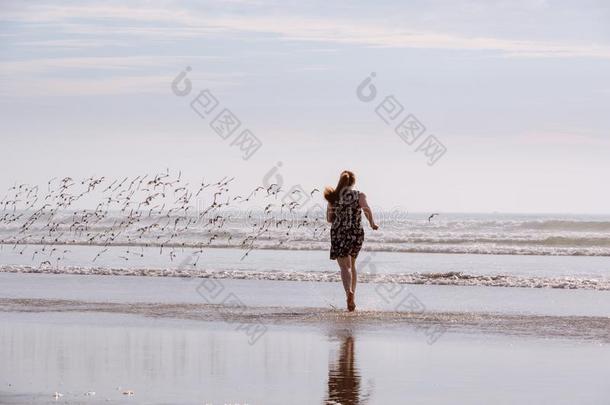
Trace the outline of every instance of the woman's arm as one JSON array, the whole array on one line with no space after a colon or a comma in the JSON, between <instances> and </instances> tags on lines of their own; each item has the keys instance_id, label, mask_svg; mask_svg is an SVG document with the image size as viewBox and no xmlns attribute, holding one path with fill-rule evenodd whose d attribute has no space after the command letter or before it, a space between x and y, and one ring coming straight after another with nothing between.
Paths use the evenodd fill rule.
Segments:
<instances>
[{"instance_id":1,"label":"woman's arm","mask_svg":"<svg viewBox=\"0 0 610 405\"><path fill-rule=\"evenodd\" d=\"M327 222L331 223L333 222L335 217L334 210L333 206L329 203L328 202L326 216Z\"/></svg>"},{"instance_id":2,"label":"woman's arm","mask_svg":"<svg viewBox=\"0 0 610 405\"><path fill-rule=\"evenodd\" d=\"M370 225L373 230L377 230L378 229L378 225L376 225L374 220L372 211L367 202L365 194L361 192L359 195L359 205L362 209Z\"/></svg>"}]
</instances>

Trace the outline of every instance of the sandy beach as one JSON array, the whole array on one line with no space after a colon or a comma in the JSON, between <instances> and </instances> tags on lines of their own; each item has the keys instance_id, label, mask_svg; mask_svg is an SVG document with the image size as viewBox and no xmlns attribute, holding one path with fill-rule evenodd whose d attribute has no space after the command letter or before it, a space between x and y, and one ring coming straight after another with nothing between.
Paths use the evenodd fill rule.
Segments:
<instances>
[{"instance_id":1,"label":"sandy beach","mask_svg":"<svg viewBox=\"0 0 610 405\"><path fill-rule=\"evenodd\" d=\"M201 281L162 277L96 276L0 273L0 317L3 326L0 333L0 402L20 404L30 403L255 404L310 403L375 404L400 403L517 403L600 404L609 394L606 382L610 357L610 302L606 291L496 288L493 295L485 296L486 288L450 286L408 286L426 305L426 312L412 313L382 307L372 285L361 285L362 309L353 315L331 307L336 283L313 283L320 295L307 297L294 293L310 289L302 282L235 280L222 280L224 288L247 302L247 308L205 302L196 289ZM436 325L444 328L444 334L430 344L428 330ZM250 325L263 325L265 332L252 343ZM64 395L55 400L55 392Z\"/></svg>"}]
</instances>

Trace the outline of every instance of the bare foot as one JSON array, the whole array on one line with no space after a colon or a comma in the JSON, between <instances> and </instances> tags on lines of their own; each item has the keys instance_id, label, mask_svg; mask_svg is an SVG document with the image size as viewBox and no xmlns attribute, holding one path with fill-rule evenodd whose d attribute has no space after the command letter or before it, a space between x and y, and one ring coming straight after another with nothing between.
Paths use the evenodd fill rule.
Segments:
<instances>
[{"instance_id":1,"label":"bare foot","mask_svg":"<svg viewBox=\"0 0 610 405\"><path fill-rule=\"evenodd\" d=\"M347 308L349 312L353 312L355 310L356 306L354 300L354 293L352 292L348 292L347 297Z\"/></svg>"}]
</instances>

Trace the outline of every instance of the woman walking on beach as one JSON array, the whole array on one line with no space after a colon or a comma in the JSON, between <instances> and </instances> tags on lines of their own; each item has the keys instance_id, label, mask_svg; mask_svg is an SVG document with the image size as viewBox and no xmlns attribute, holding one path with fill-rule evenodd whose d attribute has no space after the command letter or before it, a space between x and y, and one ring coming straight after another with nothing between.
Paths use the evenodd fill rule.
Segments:
<instances>
[{"instance_id":1,"label":"woman walking on beach","mask_svg":"<svg viewBox=\"0 0 610 405\"><path fill-rule=\"evenodd\" d=\"M355 175L350 171L342 171L337 188L325 187L324 196L328 202L327 213L327 221L331 223L331 241L330 260L337 260L341 272L341 276L347 299L347 307L349 311L355 311L355 293L357 280L356 269L356 260L364 239L364 231L361 224L361 213L363 211L373 231L379 228L374 221L372 212L367 202L365 194L353 189L355 182Z\"/></svg>"}]
</instances>

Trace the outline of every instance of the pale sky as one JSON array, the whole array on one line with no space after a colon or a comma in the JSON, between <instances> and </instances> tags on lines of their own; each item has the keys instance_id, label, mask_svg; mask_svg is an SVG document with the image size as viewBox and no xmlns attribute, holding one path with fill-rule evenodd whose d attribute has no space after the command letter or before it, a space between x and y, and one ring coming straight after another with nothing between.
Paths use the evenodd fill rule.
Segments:
<instances>
[{"instance_id":1,"label":"pale sky","mask_svg":"<svg viewBox=\"0 0 610 405\"><path fill-rule=\"evenodd\" d=\"M187 179L237 177L237 188L253 189L279 160L285 188L297 183L308 189L336 183L340 170L350 169L358 175L358 187L367 193L371 204L389 209L400 207L410 211L492 212L610 213L610 3L603 1L312 1L169 1L29 2L0 0L0 152L0 191L18 183L44 183L52 177L129 176L181 169ZM190 101L203 89L209 89L263 144L247 162L231 141L220 138L189 106ZM427 128L420 140L433 133L445 146L448 152L432 167L424 155L399 137L375 114L375 107L390 94L404 106L404 114L414 114ZM378 98L367 104L356 97L356 87L373 71ZM192 94L181 98L172 93L171 81L189 65Z\"/></svg>"}]
</instances>

